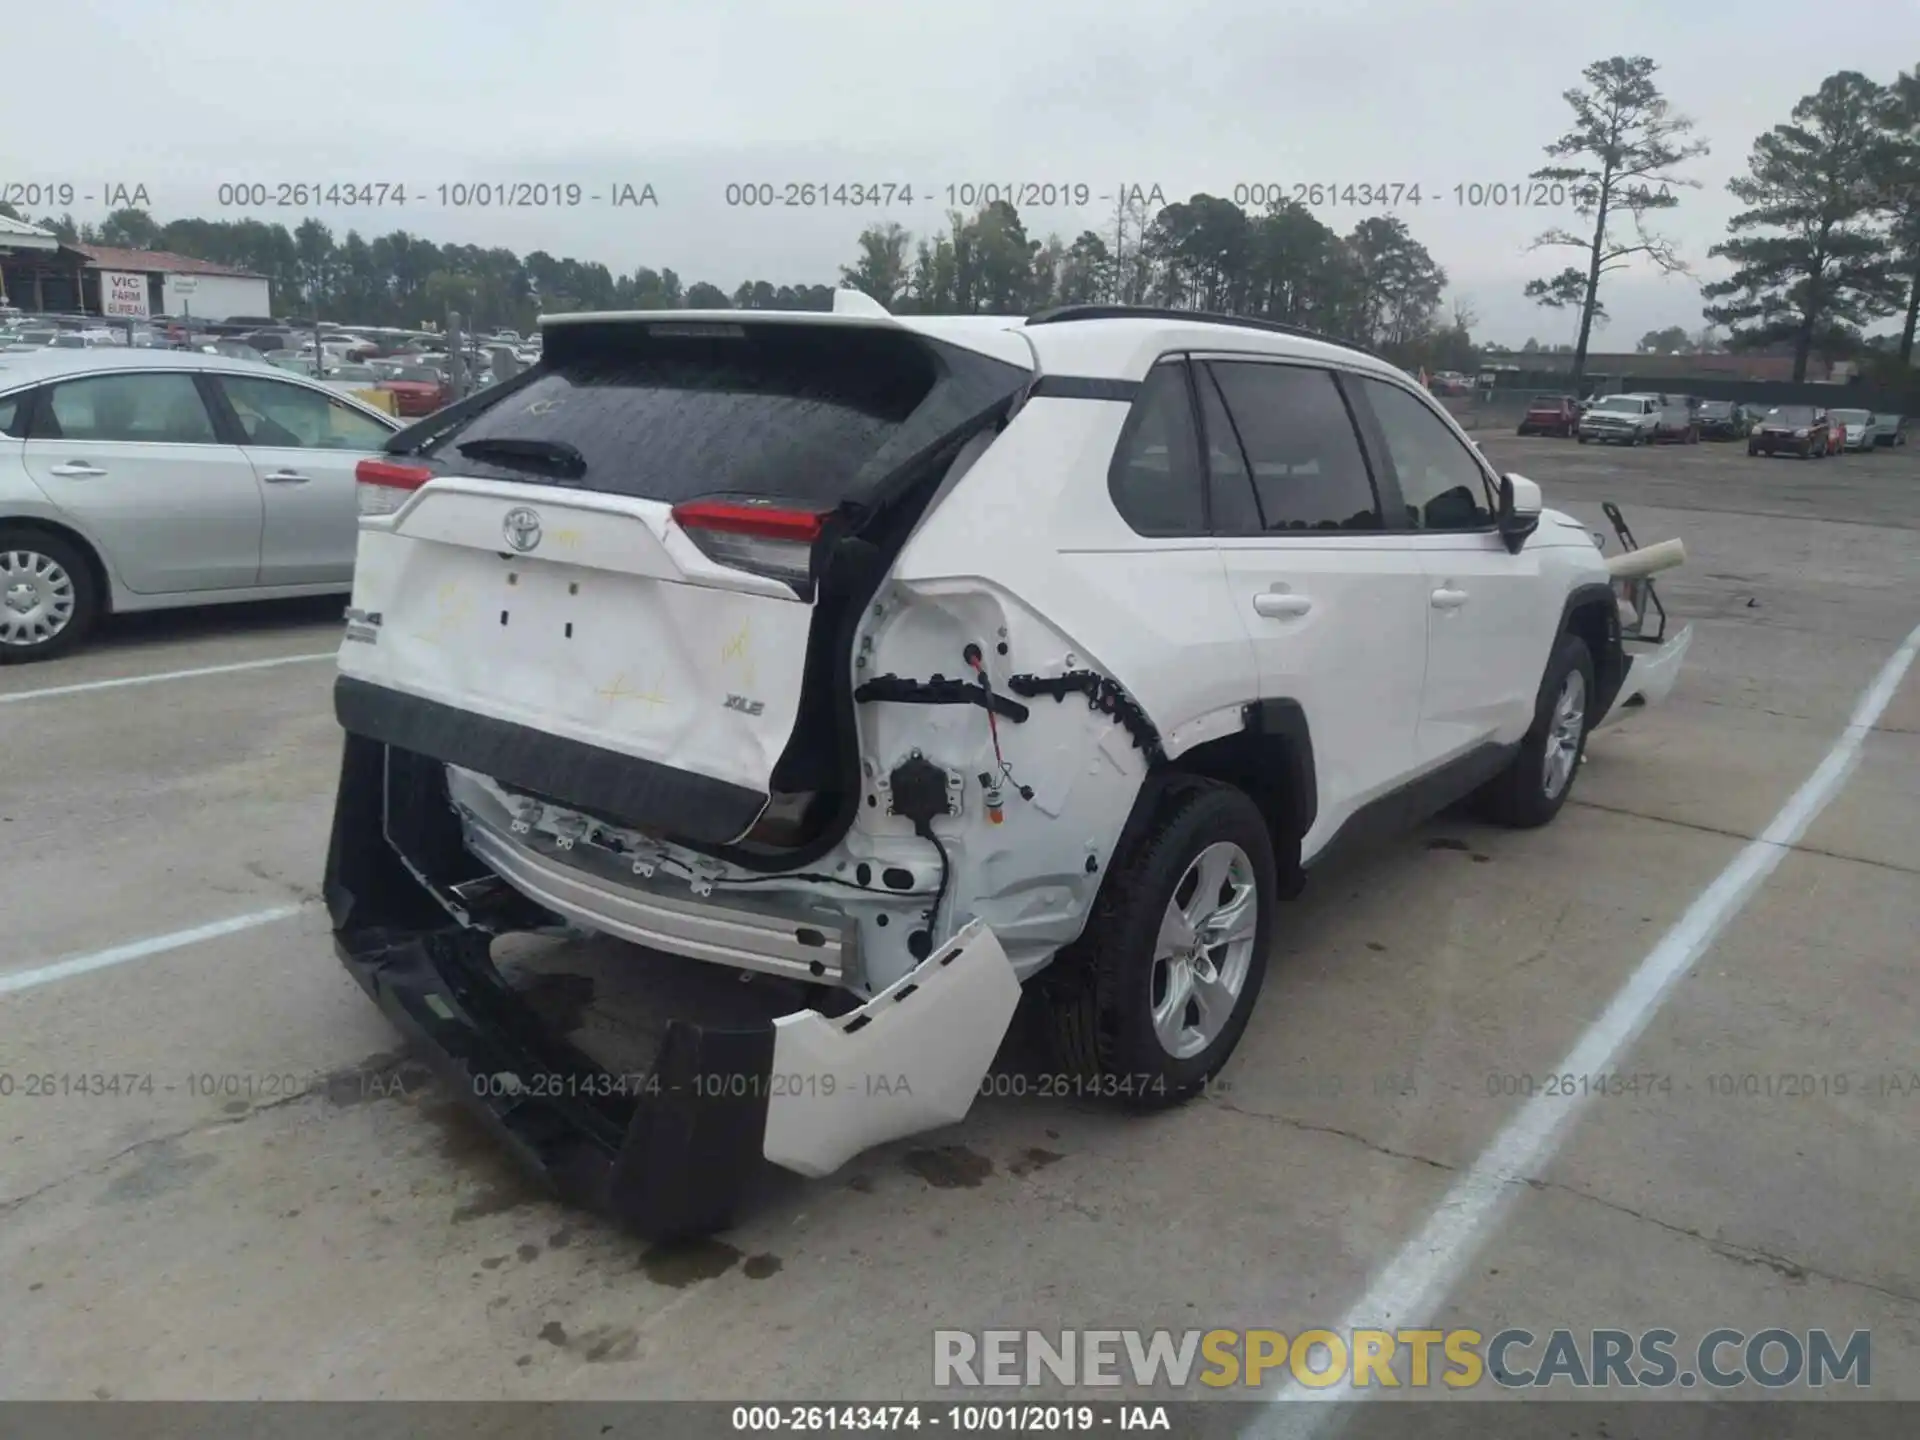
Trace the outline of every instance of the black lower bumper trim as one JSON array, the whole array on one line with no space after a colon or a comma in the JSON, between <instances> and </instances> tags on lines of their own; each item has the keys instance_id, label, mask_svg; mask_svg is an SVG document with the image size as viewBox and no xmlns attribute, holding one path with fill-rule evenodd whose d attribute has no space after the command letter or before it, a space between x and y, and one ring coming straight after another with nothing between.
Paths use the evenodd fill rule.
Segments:
<instances>
[{"instance_id":1,"label":"black lower bumper trim","mask_svg":"<svg viewBox=\"0 0 1920 1440\"><path fill-rule=\"evenodd\" d=\"M335 684L335 712L341 726L352 734L485 774L504 785L618 824L663 831L695 844L731 844L750 831L769 802L766 793L489 717L342 675Z\"/></svg>"},{"instance_id":2,"label":"black lower bumper trim","mask_svg":"<svg viewBox=\"0 0 1920 1440\"><path fill-rule=\"evenodd\" d=\"M445 801L418 773L435 768L358 734L347 735L324 886L339 957L351 974L474 1114L560 1198L603 1212L649 1240L671 1239L724 1229L762 1168L774 1042L773 1023L720 1027L670 1019L652 1063L635 1074L613 1074L548 1027L492 964L490 929L458 923L429 888L443 882ZM395 843L415 846L403 860Z\"/></svg>"},{"instance_id":3,"label":"black lower bumper trim","mask_svg":"<svg viewBox=\"0 0 1920 1440\"><path fill-rule=\"evenodd\" d=\"M462 1101L558 1198L604 1213L648 1240L664 1240L724 1230L761 1165L774 1028L723 1031L672 1020L651 1068L639 1074L612 1076L572 1047L534 1029L533 1015L492 967L482 934L453 929L437 932L360 933L336 936L336 949L349 972Z\"/></svg>"}]
</instances>

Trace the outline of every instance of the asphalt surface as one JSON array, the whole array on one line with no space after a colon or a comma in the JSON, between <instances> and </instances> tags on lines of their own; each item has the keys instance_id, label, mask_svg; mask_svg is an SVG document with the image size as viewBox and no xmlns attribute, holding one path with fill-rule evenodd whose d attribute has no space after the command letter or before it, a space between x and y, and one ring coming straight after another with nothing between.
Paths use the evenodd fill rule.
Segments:
<instances>
[{"instance_id":1,"label":"asphalt surface","mask_svg":"<svg viewBox=\"0 0 1920 1440\"><path fill-rule=\"evenodd\" d=\"M1642 542L1683 537L1691 562L1661 583L1669 611L1697 637L1675 695L1595 740L1572 803L1545 831L1508 833L1449 816L1324 875L1284 911L1267 991L1217 1095L1149 1120L1035 1096L983 1099L961 1126L869 1153L829 1179L771 1187L736 1231L699 1245L651 1249L540 1196L422 1073L333 959L316 899L339 755L326 658L337 644L337 602L134 619L64 662L1 670L0 1065L13 1092L0 1097L0 1392L13 1398L869 1398L931 1397L934 1328L1333 1326L1392 1287L1384 1273L1629 980L1840 743L1861 696L1920 621L1920 455L1906 450L1816 462L1748 460L1737 445L1614 451L1493 435L1483 448L1599 529L1601 500L1618 501ZM1913 976L1920 917L1920 668L1909 671L1834 793L1605 1068L1640 1083L1571 1108L1559 1140L1452 1253L1431 1319L1480 1329L1577 1327L1871 1330L1874 1397L1920 1399L1920 993ZM633 953L595 942L531 956L564 1024L617 1024ZM144 955L144 941L238 917L253 927ZM45 966L117 948L139 957L39 984ZM123 686L99 682L280 659L291 663ZM115 1095L80 1077L129 1076Z\"/></svg>"}]
</instances>

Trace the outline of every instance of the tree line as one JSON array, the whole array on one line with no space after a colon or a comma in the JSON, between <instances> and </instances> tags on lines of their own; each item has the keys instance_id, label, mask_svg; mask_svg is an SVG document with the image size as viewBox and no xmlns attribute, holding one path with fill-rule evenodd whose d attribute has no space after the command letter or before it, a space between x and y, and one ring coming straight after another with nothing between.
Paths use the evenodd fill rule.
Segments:
<instances>
[{"instance_id":1,"label":"tree line","mask_svg":"<svg viewBox=\"0 0 1920 1440\"><path fill-rule=\"evenodd\" d=\"M1022 313L1067 303L1149 303L1270 317L1377 347L1406 363L1471 364L1472 346L1464 313L1443 325L1437 318L1446 275L1398 217L1369 217L1342 237L1300 206L1287 203L1255 216L1228 201L1203 194L1152 212L1136 194L1117 204L1109 226L1073 238L1034 238L1013 204L996 200L970 216L949 211L943 231L917 238L898 224L873 225L858 235L854 262L842 267L838 283L863 290L897 313ZM273 284L276 309L370 325L417 326L455 309L479 326L527 329L539 313L608 309L830 309L835 286L748 280L728 292L705 280L687 284L670 267L615 274L606 264L494 247L437 243L402 230L369 238L350 230L343 238L313 217L292 228L257 221L157 220L143 210L122 209L97 224L75 224L70 216L36 222L69 242L165 250L262 274Z\"/></svg>"},{"instance_id":2,"label":"tree line","mask_svg":"<svg viewBox=\"0 0 1920 1440\"><path fill-rule=\"evenodd\" d=\"M1397 215L1374 215L1341 235L1302 205L1284 200L1255 212L1208 193L1152 210L1138 193L1120 198L1111 217L1070 239L1033 236L1014 205L995 201L971 215L951 211L937 232L916 236L894 222L865 228L838 278L899 313L1020 313L1064 303L1141 303L1224 312L1290 323L1369 347L1410 368L1469 369L1476 363L1472 314L1459 304L1442 314L1447 275ZM1900 367L1910 365L1920 313L1920 66L1884 85L1855 70L1832 74L1751 146L1746 171L1727 186L1744 207L1706 255L1729 262L1731 274L1701 288L1715 349L1791 349L1798 380L1815 352L1835 357L1876 351L1864 327L1897 314L1903 323L1890 348ZM834 286L747 280L732 290L647 267L616 275L606 264L491 247L437 243L401 230L369 238L309 219L292 228L256 221L156 220L145 211L121 209L96 226L47 216L36 222L71 242L163 249L255 272L272 280L279 308L358 323L416 326L457 309L478 325L527 329L542 311L674 308L829 309ZM1535 237L1533 249L1570 251L1577 263L1525 282L1526 296L1577 321L1573 371L1579 384L1594 331L1608 320L1602 293L1608 277L1635 264L1690 275L1691 261L1657 223L1700 183L1686 168L1710 149L1659 88L1653 59L1617 55L1585 67L1580 85L1563 93L1573 119L1531 178L1565 188L1574 218ZM1642 338L1642 349L1677 348L1671 329Z\"/></svg>"}]
</instances>

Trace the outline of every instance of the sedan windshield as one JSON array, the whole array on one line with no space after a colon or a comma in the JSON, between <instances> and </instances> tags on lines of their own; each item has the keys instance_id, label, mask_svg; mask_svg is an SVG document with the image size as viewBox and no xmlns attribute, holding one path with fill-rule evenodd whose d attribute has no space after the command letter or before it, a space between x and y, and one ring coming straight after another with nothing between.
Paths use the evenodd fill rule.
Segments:
<instances>
[{"instance_id":1,"label":"sedan windshield","mask_svg":"<svg viewBox=\"0 0 1920 1440\"><path fill-rule=\"evenodd\" d=\"M1861 409L1837 409L1830 412L1833 419L1840 423L1848 425L1865 425L1871 421L1871 412Z\"/></svg>"},{"instance_id":2,"label":"sedan windshield","mask_svg":"<svg viewBox=\"0 0 1920 1440\"><path fill-rule=\"evenodd\" d=\"M1781 424L1802 427L1810 426L1813 422L1813 411L1810 407L1792 406L1776 407L1768 412L1766 418L1769 423Z\"/></svg>"}]
</instances>

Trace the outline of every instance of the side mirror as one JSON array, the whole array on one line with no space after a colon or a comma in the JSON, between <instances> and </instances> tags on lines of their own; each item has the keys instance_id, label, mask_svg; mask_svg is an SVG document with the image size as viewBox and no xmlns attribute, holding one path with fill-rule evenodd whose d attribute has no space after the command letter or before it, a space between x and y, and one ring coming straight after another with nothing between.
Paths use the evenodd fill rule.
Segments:
<instances>
[{"instance_id":1,"label":"side mirror","mask_svg":"<svg viewBox=\"0 0 1920 1440\"><path fill-rule=\"evenodd\" d=\"M1518 554L1525 542L1538 529L1542 510L1542 493L1536 483L1522 476L1508 474L1501 477L1497 529L1510 553Z\"/></svg>"}]
</instances>

